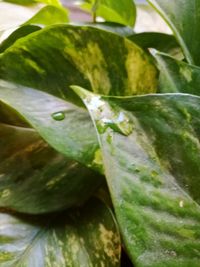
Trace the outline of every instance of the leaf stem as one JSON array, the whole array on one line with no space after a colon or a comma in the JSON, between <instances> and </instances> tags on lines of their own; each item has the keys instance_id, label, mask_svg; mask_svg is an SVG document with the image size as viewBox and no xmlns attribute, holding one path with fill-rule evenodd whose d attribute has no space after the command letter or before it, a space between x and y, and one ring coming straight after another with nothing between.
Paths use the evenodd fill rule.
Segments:
<instances>
[{"instance_id":1,"label":"leaf stem","mask_svg":"<svg viewBox=\"0 0 200 267\"><path fill-rule=\"evenodd\" d=\"M93 12L92 15L93 23L94 23L98 22L96 20L97 17L96 12Z\"/></svg>"}]
</instances>

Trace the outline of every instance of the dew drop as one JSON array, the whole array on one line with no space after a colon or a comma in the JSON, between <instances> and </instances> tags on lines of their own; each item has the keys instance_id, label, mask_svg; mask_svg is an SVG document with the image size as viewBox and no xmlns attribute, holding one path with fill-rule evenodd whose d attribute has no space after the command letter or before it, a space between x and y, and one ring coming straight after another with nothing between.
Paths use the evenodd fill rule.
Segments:
<instances>
[{"instance_id":1,"label":"dew drop","mask_svg":"<svg viewBox=\"0 0 200 267\"><path fill-rule=\"evenodd\" d=\"M56 112L51 114L52 118L57 121L61 121L65 119L65 115L64 112L63 112L59 111L61 112Z\"/></svg>"},{"instance_id":2,"label":"dew drop","mask_svg":"<svg viewBox=\"0 0 200 267\"><path fill-rule=\"evenodd\" d=\"M120 112L116 120L116 124L118 128L121 133L127 136L131 134L133 130L133 126L132 122L130 122L129 118L122 112Z\"/></svg>"},{"instance_id":3,"label":"dew drop","mask_svg":"<svg viewBox=\"0 0 200 267\"><path fill-rule=\"evenodd\" d=\"M182 208L184 207L184 201L182 199L179 203L179 207Z\"/></svg>"}]
</instances>

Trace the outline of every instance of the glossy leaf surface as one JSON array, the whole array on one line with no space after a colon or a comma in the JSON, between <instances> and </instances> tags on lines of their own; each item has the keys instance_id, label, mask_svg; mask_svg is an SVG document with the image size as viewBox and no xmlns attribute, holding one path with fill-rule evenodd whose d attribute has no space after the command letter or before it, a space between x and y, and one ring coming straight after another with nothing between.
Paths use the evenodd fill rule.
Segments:
<instances>
[{"instance_id":1,"label":"glossy leaf surface","mask_svg":"<svg viewBox=\"0 0 200 267\"><path fill-rule=\"evenodd\" d=\"M51 5L44 6L41 10L25 23L25 25L31 24L35 24L50 25L65 23L69 22L69 20L67 10L61 7L59 7Z\"/></svg>"},{"instance_id":2,"label":"glossy leaf surface","mask_svg":"<svg viewBox=\"0 0 200 267\"><path fill-rule=\"evenodd\" d=\"M173 35L156 32L141 32L143 33L139 33L128 36L128 39L132 41L144 49L152 48L157 50L163 52L167 53L175 57L180 57L181 59L183 58L181 50L176 40Z\"/></svg>"},{"instance_id":3,"label":"glossy leaf surface","mask_svg":"<svg viewBox=\"0 0 200 267\"><path fill-rule=\"evenodd\" d=\"M182 48L188 63L193 64L200 65L199 43L200 43L200 0L192 0L188 1L188 0L177 1L155 0L148 0L156 9L163 17L169 25L173 31L179 43Z\"/></svg>"},{"instance_id":4,"label":"glossy leaf surface","mask_svg":"<svg viewBox=\"0 0 200 267\"><path fill-rule=\"evenodd\" d=\"M87 22L82 24L80 23L77 25L84 25L96 28L113 33L121 36L124 37L130 36L134 34L134 31L132 27L123 25L118 23L110 22L101 22L93 23ZM76 23L75 24L76 26Z\"/></svg>"},{"instance_id":5,"label":"glossy leaf surface","mask_svg":"<svg viewBox=\"0 0 200 267\"><path fill-rule=\"evenodd\" d=\"M102 163L98 153L99 149L99 145L97 140L96 133L89 115L86 109L78 107L70 103L46 93L40 92L40 91L28 88L2 81L0 81L0 101L15 109L19 115L23 117L27 123L31 125L40 135L49 144L58 151L70 158L80 162L83 164L102 172Z\"/></svg>"},{"instance_id":6,"label":"glossy leaf surface","mask_svg":"<svg viewBox=\"0 0 200 267\"><path fill-rule=\"evenodd\" d=\"M0 45L0 53L4 52L7 48L14 44L18 39L24 37L29 34L32 33L41 29L41 27L37 25L25 25L20 27L15 30L4 39Z\"/></svg>"},{"instance_id":7,"label":"glossy leaf surface","mask_svg":"<svg viewBox=\"0 0 200 267\"><path fill-rule=\"evenodd\" d=\"M0 76L2 79L9 80L28 86L46 91L62 98L66 98L72 101L77 101L68 86L75 84L106 95L129 95L155 92L157 87L157 71L154 65L153 59L140 48L130 41L117 35L91 27L63 25L56 25L44 29L29 35L15 43L15 44L0 55Z\"/></svg>"},{"instance_id":8,"label":"glossy leaf surface","mask_svg":"<svg viewBox=\"0 0 200 267\"><path fill-rule=\"evenodd\" d=\"M68 159L61 154L58 153L44 142L36 132L32 129L11 126L4 124L0 124L0 207L7 207L22 212L35 214L55 211L64 209L81 204L88 199L95 190L102 182L102 178L96 173L72 160Z\"/></svg>"},{"instance_id":9,"label":"glossy leaf surface","mask_svg":"<svg viewBox=\"0 0 200 267\"><path fill-rule=\"evenodd\" d=\"M182 267L190 266L198 267L200 259L200 200L199 196L200 174L199 162L200 158L199 137L200 121L198 115L200 111L200 98L183 94L153 95L129 98L107 98L92 94L74 86L75 91L81 96L89 110L98 131L102 150L105 170L108 183L120 228L129 254L136 266L149 267L167 266Z\"/></svg>"},{"instance_id":10,"label":"glossy leaf surface","mask_svg":"<svg viewBox=\"0 0 200 267\"><path fill-rule=\"evenodd\" d=\"M173 58L166 55L157 53L155 56L157 60L158 64L158 68L160 69L160 78L159 91L162 93L176 93L180 92L185 93L197 95L200 95L200 69L198 66L190 65L184 62L176 60Z\"/></svg>"},{"instance_id":11,"label":"glossy leaf surface","mask_svg":"<svg viewBox=\"0 0 200 267\"><path fill-rule=\"evenodd\" d=\"M12 215L0 213L1 228L0 229L0 263L2 267L57 267L55 266L64 267L68 266L73 267L81 266L84 267L92 266L101 267L102 265L106 267L118 267L120 255L120 240L117 228L110 210L101 202L97 199L93 199L79 210L62 213L61 215L51 215L41 218L37 217Z\"/></svg>"}]
</instances>

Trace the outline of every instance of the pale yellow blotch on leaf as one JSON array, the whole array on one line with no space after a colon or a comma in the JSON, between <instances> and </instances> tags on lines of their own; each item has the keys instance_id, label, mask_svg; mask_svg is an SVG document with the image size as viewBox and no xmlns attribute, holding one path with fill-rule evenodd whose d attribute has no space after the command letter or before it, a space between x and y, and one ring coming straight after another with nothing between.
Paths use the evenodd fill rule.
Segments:
<instances>
[{"instance_id":1,"label":"pale yellow blotch on leaf","mask_svg":"<svg viewBox=\"0 0 200 267\"><path fill-rule=\"evenodd\" d=\"M130 41L126 41L125 44L128 51L126 62L126 68L128 77L127 80L126 92L124 93L127 95L133 95L155 93L157 89L158 84L158 80L157 75L158 74L157 70L149 56L148 56L144 53L142 49L141 49L135 45L135 49L132 48L134 44L129 42Z\"/></svg>"},{"instance_id":2,"label":"pale yellow blotch on leaf","mask_svg":"<svg viewBox=\"0 0 200 267\"><path fill-rule=\"evenodd\" d=\"M110 90L111 90L111 84L106 67L107 69L107 64L102 52L97 43L89 42L87 45L87 47L79 51L77 51L74 47L68 46L64 49L65 53L70 55L76 66L86 77L90 82L92 88L95 93L101 92L103 94L108 95Z\"/></svg>"},{"instance_id":3,"label":"pale yellow blotch on leaf","mask_svg":"<svg viewBox=\"0 0 200 267\"><path fill-rule=\"evenodd\" d=\"M119 244L119 240L115 233L112 231L105 228L103 224L101 224L99 225L100 237L100 241L102 242L105 253L111 260L113 263L114 264L118 263L119 262L120 248L118 244Z\"/></svg>"},{"instance_id":4,"label":"pale yellow blotch on leaf","mask_svg":"<svg viewBox=\"0 0 200 267\"><path fill-rule=\"evenodd\" d=\"M8 189L4 189L1 194L2 199L3 198L7 198L11 195L11 191Z\"/></svg>"}]
</instances>

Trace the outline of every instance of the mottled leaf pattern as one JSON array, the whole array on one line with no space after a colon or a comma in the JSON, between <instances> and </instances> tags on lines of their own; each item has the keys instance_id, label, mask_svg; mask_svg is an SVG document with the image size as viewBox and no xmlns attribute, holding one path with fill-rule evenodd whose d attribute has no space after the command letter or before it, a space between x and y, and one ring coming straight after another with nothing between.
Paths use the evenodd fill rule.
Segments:
<instances>
[{"instance_id":1,"label":"mottled leaf pattern","mask_svg":"<svg viewBox=\"0 0 200 267\"><path fill-rule=\"evenodd\" d=\"M89 169L79 164L75 161L68 159L56 151L41 139L39 135L32 129L20 127L15 127L4 124L0 124L0 207L7 207L22 212L35 214L55 211L64 209L81 204L87 200L103 180L100 176Z\"/></svg>"},{"instance_id":2,"label":"mottled leaf pattern","mask_svg":"<svg viewBox=\"0 0 200 267\"><path fill-rule=\"evenodd\" d=\"M18 83L48 92L52 94L71 101L76 102L75 96L69 88L73 84L81 86L98 93L98 92L109 95L129 95L155 92L157 88L157 71L154 65L152 58L136 45L132 42L120 36L92 27L85 26L55 25L36 32L16 42L15 44L0 55L0 78Z\"/></svg>"},{"instance_id":3,"label":"mottled leaf pattern","mask_svg":"<svg viewBox=\"0 0 200 267\"><path fill-rule=\"evenodd\" d=\"M179 43L182 48L188 63L193 64L200 65L199 43L200 43L200 0L189 0L191 1L185 0L177 1L155 0L148 0L156 9L163 17L169 25L173 31Z\"/></svg>"},{"instance_id":4,"label":"mottled leaf pattern","mask_svg":"<svg viewBox=\"0 0 200 267\"><path fill-rule=\"evenodd\" d=\"M198 267L200 259L200 200L199 196L200 174L199 162L200 158L199 137L200 122L198 114L200 113L200 98L183 94L156 95L128 98L107 98L92 94L74 86L75 91L82 97L89 110L98 131L102 150L105 170L108 183L120 228L129 254L136 266L149 267L167 266L182 267L190 266Z\"/></svg>"},{"instance_id":5,"label":"mottled leaf pattern","mask_svg":"<svg viewBox=\"0 0 200 267\"><path fill-rule=\"evenodd\" d=\"M3 40L2 39L2 43L0 43L0 53L4 52L7 48L14 44L18 39L24 37L29 34L39 30L41 29L41 26L35 25L25 25L23 26L22 26L13 31L8 37Z\"/></svg>"},{"instance_id":6,"label":"mottled leaf pattern","mask_svg":"<svg viewBox=\"0 0 200 267\"><path fill-rule=\"evenodd\" d=\"M68 11L63 8L59 0L36 0L39 4L26 0L12 0L13 4L0 2L0 209L0 267L116 267L129 265L119 259L122 245L136 267L200 267L200 261L200 123L199 72L200 0L180 1L148 0L162 16L171 28L175 36L154 32L134 34L133 28L136 16L135 3L131 0L122 1L106 0L85 0L82 6L92 13L94 22L99 15L107 22L81 25L68 25ZM112 212L105 203L114 209L123 240L122 244L117 226ZM167 54L158 53L148 48L154 48Z\"/></svg>"},{"instance_id":7,"label":"mottled leaf pattern","mask_svg":"<svg viewBox=\"0 0 200 267\"><path fill-rule=\"evenodd\" d=\"M175 93L179 92L192 94L196 95L200 95L200 69L198 66L190 65L184 62L176 60L173 58L169 56L162 54L157 53L155 56L157 60L158 64L158 67L160 71L160 78L159 91L163 93Z\"/></svg>"},{"instance_id":8,"label":"mottled leaf pattern","mask_svg":"<svg viewBox=\"0 0 200 267\"><path fill-rule=\"evenodd\" d=\"M111 212L102 202L97 199L91 199L91 202L86 204L82 209L63 213L59 215L50 215L46 217L21 216L13 214L0 213L0 220L1 224L0 231L0 265L4 267L75 267L79 266L86 267L103 267L119 267L120 253L120 236Z\"/></svg>"}]
</instances>

